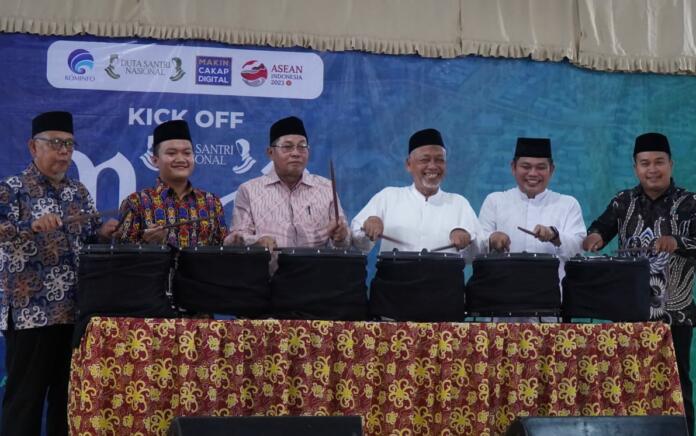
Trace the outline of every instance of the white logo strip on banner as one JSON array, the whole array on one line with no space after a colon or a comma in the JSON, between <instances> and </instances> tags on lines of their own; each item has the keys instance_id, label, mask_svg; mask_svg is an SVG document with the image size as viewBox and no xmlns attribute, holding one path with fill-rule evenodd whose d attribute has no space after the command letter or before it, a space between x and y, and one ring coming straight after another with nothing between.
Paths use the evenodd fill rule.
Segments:
<instances>
[{"instance_id":1,"label":"white logo strip on banner","mask_svg":"<svg viewBox=\"0 0 696 436\"><path fill-rule=\"evenodd\" d=\"M56 88L194 94L303 99L316 99L323 92L324 66L321 58L313 53L249 50L152 44L119 44L95 42L57 41L49 46L47 58L47 78L50 84Z\"/></svg>"}]
</instances>

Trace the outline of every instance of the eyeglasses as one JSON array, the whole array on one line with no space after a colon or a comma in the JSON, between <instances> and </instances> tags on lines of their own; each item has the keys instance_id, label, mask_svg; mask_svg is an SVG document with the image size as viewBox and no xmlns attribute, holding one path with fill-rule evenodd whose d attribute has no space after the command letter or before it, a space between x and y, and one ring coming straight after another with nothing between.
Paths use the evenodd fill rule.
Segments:
<instances>
[{"instance_id":1,"label":"eyeglasses","mask_svg":"<svg viewBox=\"0 0 696 436\"><path fill-rule=\"evenodd\" d=\"M293 151L294 150L296 150L300 152L304 152L308 151L309 147L310 146L306 143L302 142L303 143L293 144L289 144L275 145L271 146L274 148L278 148L283 153L289 153Z\"/></svg>"},{"instance_id":2,"label":"eyeglasses","mask_svg":"<svg viewBox=\"0 0 696 436\"><path fill-rule=\"evenodd\" d=\"M60 151L61 147L65 147L67 151L71 151L78 146L77 142L70 138L64 140L57 138L51 138L35 137L34 140L39 140L44 141L48 144L51 149L55 151Z\"/></svg>"}]
</instances>

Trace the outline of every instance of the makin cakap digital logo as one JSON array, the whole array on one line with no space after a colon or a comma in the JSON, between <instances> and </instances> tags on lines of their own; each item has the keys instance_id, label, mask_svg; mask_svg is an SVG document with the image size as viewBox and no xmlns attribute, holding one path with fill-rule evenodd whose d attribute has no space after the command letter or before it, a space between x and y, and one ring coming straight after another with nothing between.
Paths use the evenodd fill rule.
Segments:
<instances>
[{"instance_id":1,"label":"makin cakap digital logo","mask_svg":"<svg viewBox=\"0 0 696 436\"><path fill-rule=\"evenodd\" d=\"M94 58L90 52L84 49L76 49L69 54L67 58L67 64L72 74L65 74L65 81L86 81L91 82L95 81L95 76L90 73L94 68Z\"/></svg>"},{"instance_id":2,"label":"makin cakap digital logo","mask_svg":"<svg viewBox=\"0 0 696 436\"><path fill-rule=\"evenodd\" d=\"M196 75L196 85L202 85L231 86L232 70L232 57L196 56L196 63L195 67Z\"/></svg>"}]
</instances>

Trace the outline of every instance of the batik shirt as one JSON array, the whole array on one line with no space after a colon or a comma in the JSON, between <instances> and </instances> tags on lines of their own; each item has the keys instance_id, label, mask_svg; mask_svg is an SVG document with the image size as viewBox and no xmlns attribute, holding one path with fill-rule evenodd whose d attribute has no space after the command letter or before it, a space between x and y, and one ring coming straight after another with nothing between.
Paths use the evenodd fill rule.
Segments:
<instances>
[{"instance_id":1,"label":"batik shirt","mask_svg":"<svg viewBox=\"0 0 696 436\"><path fill-rule=\"evenodd\" d=\"M599 233L607 244L618 233L620 248L651 247L655 240L666 235L672 236L677 240L678 250L673 254L648 252L650 264L650 284L653 293L650 314L652 319L661 319L677 325L694 325L696 312L693 302L692 289L694 281L694 265L696 261L696 195L672 184L662 196L654 200L647 196L640 185L632 189L619 192L611 202L603 214L590 226L588 233Z\"/></svg>"},{"instance_id":2,"label":"batik shirt","mask_svg":"<svg viewBox=\"0 0 696 436\"><path fill-rule=\"evenodd\" d=\"M176 247L183 248L201 246L221 246L227 233L223 210L220 199L215 195L190 186L181 198L159 178L154 188L148 188L130 195L122 202L120 209L120 221L121 242L138 243L144 243L143 237L143 231L150 226L174 224L185 221L194 220L200 221L169 228L167 231L166 243Z\"/></svg>"},{"instance_id":3,"label":"batik shirt","mask_svg":"<svg viewBox=\"0 0 696 436\"><path fill-rule=\"evenodd\" d=\"M3 292L0 309L0 330L8 329L8 317L11 316L15 329L26 329L59 324L69 324L74 322L74 313L77 276L77 251L89 239L96 238L96 231L101 223L99 219L66 224L53 231L36 233L31 230L31 222L46 214L53 213L63 218L83 213L96 213L94 204L86 188L78 181L65 178L55 187L32 162L21 174L6 178L0 182L0 286Z\"/></svg>"}]
</instances>

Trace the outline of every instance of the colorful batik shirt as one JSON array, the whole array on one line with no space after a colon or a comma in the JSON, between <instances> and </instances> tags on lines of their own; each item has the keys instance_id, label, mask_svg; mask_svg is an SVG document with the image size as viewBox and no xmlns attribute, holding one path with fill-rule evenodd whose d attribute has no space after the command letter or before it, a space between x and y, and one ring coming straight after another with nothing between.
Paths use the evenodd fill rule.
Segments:
<instances>
[{"instance_id":1,"label":"colorful batik shirt","mask_svg":"<svg viewBox=\"0 0 696 436\"><path fill-rule=\"evenodd\" d=\"M190 186L186 193L181 198L167 185L159 178L154 188L148 188L130 195L122 202L120 209L120 222L121 242L138 243L144 243L142 236L145 229L151 226L166 225L174 224L191 220L199 220L191 223L172 227L167 230L166 244L181 248L201 246L221 246L227 232L221 200L215 195Z\"/></svg>"},{"instance_id":2,"label":"colorful batik shirt","mask_svg":"<svg viewBox=\"0 0 696 436\"><path fill-rule=\"evenodd\" d=\"M696 194L674 186L673 181L666 192L658 198L654 200L647 196L640 185L632 189L621 191L616 195L602 215L590 227L587 233L599 233L607 244L618 233L620 248L636 248L645 247L650 263L650 284L653 293L650 314L652 319L661 319L676 325L694 325L696 313L692 292L696 260ZM673 236L678 243L678 250L672 255L665 252L651 253L648 249L656 239L666 235Z\"/></svg>"},{"instance_id":3,"label":"colorful batik shirt","mask_svg":"<svg viewBox=\"0 0 696 436\"><path fill-rule=\"evenodd\" d=\"M96 238L96 231L101 223L99 219L67 224L53 231L36 233L31 230L31 222L48 213L55 213L63 219L82 213L96 213L93 201L86 188L80 182L65 178L56 187L32 164L20 174L3 179L0 183L0 286L3 292L0 309L0 330L8 329L10 315L15 329L26 329L59 324L69 324L74 322L74 313L77 278L77 253L80 247L91 238Z\"/></svg>"}]
</instances>

